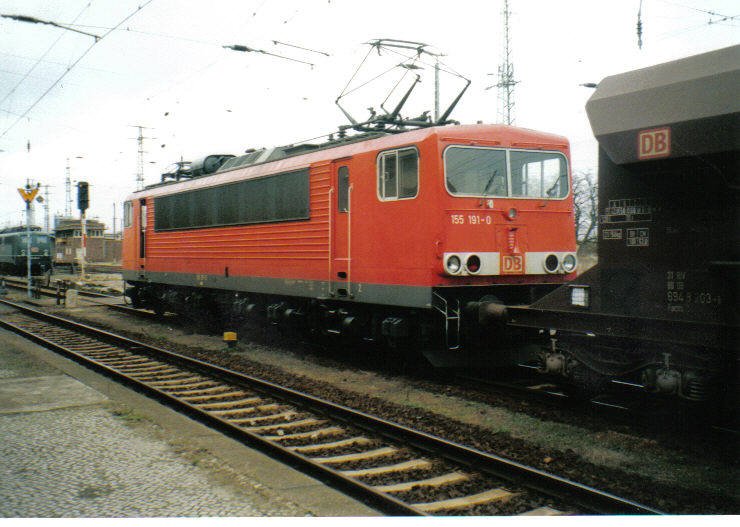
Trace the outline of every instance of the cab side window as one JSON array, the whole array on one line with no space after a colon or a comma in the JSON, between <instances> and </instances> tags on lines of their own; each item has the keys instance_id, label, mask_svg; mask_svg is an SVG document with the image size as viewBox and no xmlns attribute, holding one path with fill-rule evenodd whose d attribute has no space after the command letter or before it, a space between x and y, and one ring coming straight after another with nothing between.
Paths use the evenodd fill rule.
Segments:
<instances>
[{"instance_id":1,"label":"cab side window","mask_svg":"<svg viewBox=\"0 0 740 527\"><path fill-rule=\"evenodd\" d=\"M346 166L341 166L338 170L338 198L337 200L339 212L349 212L349 168Z\"/></svg>"},{"instance_id":2,"label":"cab side window","mask_svg":"<svg viewBox=\"0 0 740 527\"><path fill-rule=\"evenodd\" d=\"M414 198L418 193L419 180L418 159L418 152L415 147L382 152L378 158L378 196L382 201Z\"/></svg>"},{"instance_id":3,"label":"cab side window","mask_svg":"<svg viewBox=\"0 0 740 527\"><path fill-rule=\"evenodd\" d=\"M131 227L132 223L132 203L129 201L124 202L124 227L126 228Z\"/></svg>"}]
</instances>

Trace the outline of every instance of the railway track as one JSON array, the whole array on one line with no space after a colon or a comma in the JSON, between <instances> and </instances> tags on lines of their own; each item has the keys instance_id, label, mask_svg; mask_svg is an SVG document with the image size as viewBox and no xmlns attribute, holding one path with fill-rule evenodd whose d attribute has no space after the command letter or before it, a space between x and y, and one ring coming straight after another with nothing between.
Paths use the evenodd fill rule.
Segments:
<instances>
[{"instance_id":1,"label":"railway track","mask_svg":"<svg viewBox=\"0 0 740 527\"><path fill-rule=\"evenodd\" d=\"M86 266L86 273L120 273L121 269L121 265L101 264L91 264L89 262ZM55 271L59 271L63 270L71 274L79 271L79 265L75 265L66 263L56 263L54 266Z\"/></svg>"},{"instance_id":2,"label":"railway track","mask_svg":"<svg viewBox=\"0 0 740 527\"><path fill-rule=\"evenodd\" d=\"M567 388L550 379L546 378L539 374L530 375L510 373L509 376L499 373L500 380L492 380L492 376L484 377L474 374L458 374L455 379L461 387L478 389L487 393L499 393L520 398L562 407L566 405L573 407L598 407L610 417L625 417L637 415L640 409L639 403L643 402L634 398L630 399L625 397L619 398L612 394L601 394L588 398L575 398L568 394Z\"/></svg>"},{"instance_id":3,"label":"railway track","mask_svg":"<svg viewBox=\"0 0 740 527\"><path fill-rule=\"evenodd\" d=\"M254 446L309 473L388 514L403 515L584 514L653 514L659 511L599 490L502 458L259 379L212 365L87 326L2 300L8 312L0 316L0 325L132 386L246 443Z\"/></svg>"},{"instance_id":4,"label":"railway track","mask_svg":"<svg viewBox=\"0 0 740 527\"><path fill-rule=\"evenodd\" d=\"M105 306L110 309L118 311L134 316L142 318L155 319L163 317L151 311L133 308L129 305L110 302L119 302L125 299L121 294L111 294L92 291L80 290L76 290L78 295L84 297L86 301L91 303ZM6 276L1 277L6 287L22 290L27 290L27 280L15 278ZM55 287L47 286L37 286L37 290L39 295L51 297L57 297L59 293Z\"/></svg>"},{"instance_id":5,"label":"railway track","mask_svg":"<svg viewBox=\"0 0 740 527\"><path fill-rule=\"evenodd\" d=\"M28 286L26 281L28 280L5 276L0 277L6 286L15 289L21 289L26 290ZM116 295L76 289L78 295L93 298L122 298L120 294ZM40 295L56 297L58 293L56 287L40 285L36 285L35 288Z\"/></svg>"},{"instance_id":6,"label":"railway track","mask_svg":"<svg viewBox=\"0 0 740 527\"><path fill-rule=\"evenodd\" d=\"M465 374L456 376L456 380L464 387L469 388L473 386L483 391L498 392L556 405L568 404L572 406L597 407L611 417L619 420L632 419L636 416L648 423L659 413L653 408L655 401L646 400L638 394L627 392L621 397L610 394L604 394L589 399L573 400L562 387L555 383L545 380L539 375L527 377L518 373L508 380L500 380L492 381L490 377L481 377L474 374ZM119 294L110 294L91 291L77 290L78 294L83 297L86 302L106 307L138 318L161 321L165 317L176 316L172 313L164 314L142 309L137 309L125 304L117 303L126 298ZM1 277L8 287L26 290L26 280L13 277ZM727 423L726 425L711 425L712 429L724 435L728 431L736 436L738 433L736 425ZM42 286L38 288L41 295L57 297L56 288ZM530 365L519 365L525 370L532 369Z\"/></svg>"}]
</instances>

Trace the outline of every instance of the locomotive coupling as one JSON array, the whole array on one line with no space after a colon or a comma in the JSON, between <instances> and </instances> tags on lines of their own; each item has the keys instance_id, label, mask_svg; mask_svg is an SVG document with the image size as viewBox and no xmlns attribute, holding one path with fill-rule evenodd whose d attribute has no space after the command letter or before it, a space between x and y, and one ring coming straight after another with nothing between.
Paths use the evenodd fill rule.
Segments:
<instances>
[{"instance_id":1,"label":"locomotive coupling","mask_svg":"<svg viewBox=\"0 0 740 527\"><path fill-rule=\"evenodd\" d=\"M475 312L477 309L479 324L485 326L496 324L500 324L506 321L507 313L507 306L498 302L492 301L480 301L478 302L470 302L465 306L469 312Z\"/></svg>"}]
</instances>

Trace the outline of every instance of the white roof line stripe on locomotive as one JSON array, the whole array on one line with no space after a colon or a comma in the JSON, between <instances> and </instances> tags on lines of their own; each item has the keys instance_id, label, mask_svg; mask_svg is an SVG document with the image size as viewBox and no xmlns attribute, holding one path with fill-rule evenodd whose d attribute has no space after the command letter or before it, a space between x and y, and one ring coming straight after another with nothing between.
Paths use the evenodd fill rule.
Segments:
<instances>
[{"instance_id":1,"label":"white roof line stripe on locomotive","mask_svg":"<svg viewBox=\"0 0 740 527\"><path fill-rule=\"evenodd\" d=\"M126 201L167 195L186 191L211 187L242 180L256 178L303 169L317 163L329 163L334 160L372 151L409 146L416 144L444 130L446 134L443 140L452 141L458 140L462 143L469 141L463 134L469 134L475 130L487 129L493 133L497 130L513 129L519 132L536 135L539 143L557 145L568 144L563 136L523 128L509 127L502 125L460 125L452 127L431 127L360 141L287 157L261 164L253 164L209 175L138 191L126 197ZM508 148L503 143L501 148Z\"/></svg>"}]
</instances>

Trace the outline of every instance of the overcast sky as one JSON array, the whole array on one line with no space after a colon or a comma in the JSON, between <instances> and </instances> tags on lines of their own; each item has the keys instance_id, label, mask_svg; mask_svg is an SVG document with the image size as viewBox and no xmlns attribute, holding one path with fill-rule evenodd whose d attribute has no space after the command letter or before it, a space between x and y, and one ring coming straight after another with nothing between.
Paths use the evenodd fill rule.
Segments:
<instances>
[{"instance_id":1,"label":"overcast sky","mask_svg":"<svg viewBox=\"0 0 740 527\"><path fill-rule=\"evenodd\" d=\"M473 80L470 88L451 117L464 123L499 121L497 89L484 89L497 81L493 74L503 59L503 0L449 2L433 0L198 0L0 0L0 14L33 16L104 37L96 43L92 37L51 26L0 18L0 226L20 224L24 204L16 190L28 179L49 186L51 214L65 211L65 168L69 157L72 179L91 182L91 208L87 217L98 217L110 226L114 208L135 188L137 163L136 125L145 126L145 183L156 183L163 168L180 159L190 160L211 153L241 153L247 148L287 144L329 133L348 121L333 103L369 50L364 42L381 37L428 43L441 53L449 69ZM638 49L636 27L640 0L565 0L561 1L511 0L510 32L515 79L515 125L565 135L571 142L573 171L596 171L596 147L583 107L592 90L579 86L617 73L736 44L740 35L736 0L642 0L643 48ZM346 106L357 119L368 118L367 106L378 108L401 74L396 70L346 97ZM432 107L433 71L425 65L422 82L403 114L410 118ZM405 58L389 53L370 55L350 89ZM443 109L463 85L460 78L445 72L441 77ZM238 53L221 46L239 44L307 62L314 66L257 53ZM286 46L275 41L323 52L330 56ZM35 223L43 225L43 212L39 205Z\"/></svg>"}]
</instances>

